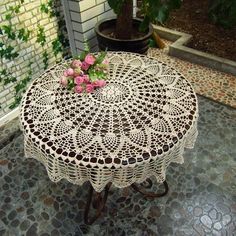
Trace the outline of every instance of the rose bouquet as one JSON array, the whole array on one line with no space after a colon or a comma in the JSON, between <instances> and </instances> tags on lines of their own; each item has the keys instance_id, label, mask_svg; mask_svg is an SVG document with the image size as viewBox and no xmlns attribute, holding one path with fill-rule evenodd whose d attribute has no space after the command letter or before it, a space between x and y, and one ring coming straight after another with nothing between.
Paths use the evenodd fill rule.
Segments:
<instances>
[{"instance_id":1,"label":"rose bouquet","mask_svg":"<svg viewBox=\"0 0 236 236\"><path fill-rule=\"evenodd\" d=\"M102 52L99 54L92 54L88 50L83 52L71 62L70 66L64 71L63 75L60 79L60 83L65 87L71 90L73 89L77 93L90 93L94 91L94 89L105 86L106 85L106 81L108 70L108 62L105 58L107 52Z\"/></svg>"}]
</instances>

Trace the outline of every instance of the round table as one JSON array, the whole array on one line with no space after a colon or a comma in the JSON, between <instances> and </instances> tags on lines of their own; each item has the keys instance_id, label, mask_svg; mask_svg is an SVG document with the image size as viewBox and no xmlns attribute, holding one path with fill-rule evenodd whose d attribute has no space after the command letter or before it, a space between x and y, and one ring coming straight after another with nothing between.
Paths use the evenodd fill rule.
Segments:
<instances>
[{"instance_id":1,"label":"round table","mask_svg":"<svg viewBox=\"0 0 236 236\"><path fill-rule=\"evenodd\" d=\"M60 85L59 79L72 60L64 61L49 69L32 83L24 96L21 107L21 125L24 135L26 157L35 158L43 163L51 180L56 182L64 178L72 183L80 185L86 181L90 182L96 192L100 192L110 183L120 188L142 182L151 176L155 176L158 183L164 182L166 169L171 162L183 163L183 156L184 148L192 148L197 136L197 125L198 109L197 98L191 85L180 73L155 59L133 53L115 52L110 52L106 55L109 62L109 71L106 86L90 94L77 94Z\"/></svg>"}]
</instances>

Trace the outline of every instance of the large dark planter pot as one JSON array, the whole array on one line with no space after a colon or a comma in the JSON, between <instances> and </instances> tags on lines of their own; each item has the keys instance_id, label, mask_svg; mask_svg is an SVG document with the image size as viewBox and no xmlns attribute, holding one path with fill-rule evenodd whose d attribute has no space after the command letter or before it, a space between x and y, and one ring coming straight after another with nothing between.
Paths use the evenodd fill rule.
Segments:
<instances>
[{"instance_id":1,"label":"large dark planter pot","mask_svg":"<svg viewBox=\"0 0 236 236\"><path fill-rule=\"evenodd\" d=\"M95 31L97 36L98 44L100 50L119 51L135 52L136 53L146 54L148 49L149 40L153 32L153 28L151 24L149 26L148 32L145 33L147 34L136 39L128 39L126 40L109 37L106 33L109 32L109 33L114 32L116 21L115 17L111 19L108 19L98 22L95 27ZM137 29L138 32L138 29L139 25L141 21L140 19L135 18L133 21L133 27Z\"/></svg>"}]
</instances>

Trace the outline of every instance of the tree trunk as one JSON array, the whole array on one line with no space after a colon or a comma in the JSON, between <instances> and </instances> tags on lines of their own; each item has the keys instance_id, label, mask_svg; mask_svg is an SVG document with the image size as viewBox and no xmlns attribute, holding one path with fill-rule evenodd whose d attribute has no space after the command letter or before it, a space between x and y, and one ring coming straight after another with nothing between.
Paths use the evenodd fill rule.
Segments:
<instances>
[{"instance_id":1,"label":"tree trunk","mask_svg":"<svg viewBox=\"0 0 236 236\"><path fill-rule=\"evenodd\" d=\"M125 0L121 10L120 14L117 15L116 28L116 38L121 39L131 39L132 32L132 28L133 10L133 0Z\"/></svg>"}]
</instances>

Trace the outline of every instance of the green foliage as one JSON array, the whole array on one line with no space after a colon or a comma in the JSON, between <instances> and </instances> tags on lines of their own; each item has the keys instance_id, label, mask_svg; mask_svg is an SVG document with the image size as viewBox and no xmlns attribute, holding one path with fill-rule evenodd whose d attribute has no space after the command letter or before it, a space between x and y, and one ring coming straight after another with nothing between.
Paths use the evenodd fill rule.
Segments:
<instances>
[{"instance_id":1,"label":"green foliage","mask_svg":"<svg viewBox=\"0 0 236 236\"><path fill-rule=\"evenodd\" d=\"M36 42L40 43L41 46L44 46L46 42L46 37L44 29L44 27L43 27L39 25L38 24L38 29Z\"/></svg>"},{"instance_id":2,"label":"green foliage","mask_svg":"<svg viewBox=\"0 0 236 236\"><path fill-rule=\"evenodd\" d=\"M48 14L49 12L49 8L47 4L42 3L40 7L40 10L45 13Z\"/></svg>"},{"instance_id":3,"label":"green foliage","mask_svg":"<svg viewBox=\"0 0 236 236\"><path fill-rule=\"evenodd\" d=\"M13 15L10 13L9 13L5 15L5 19L9 21L10 20L12 19Z\"/></svg>"},{"instance_id":4,"label":"green foliage","mask_svg":"<svg viewBox=\"0 0 236 236\"><path fill-rule=\"evenodd\" d=\"M44 69L45 71L48 67L48 60L49 60L47 51L44 51L43 53L43 57Z\"/></svg>"},{"instance_id":5,"label":"green foliage","mask_svg":"<svg viewBox=\"0 0 236 236\"><path fill-rule=\"evenodd\" d=\"M90 49L89 45L87 40L85 40L84 45L84 51L87 53L89 53Z\"/></svg>"},{"instance_id":6,"label":"green foliage","mask_svg":"<svg viewBox=\"0 0 236 236\"><path fill-rule=\"evenodd\" d=\"M14 15L20 13L20 9L21 5L24 1L21 1L21 4L19 4L15 6L10 6L8 10L6 16L5 14L5 19L9 21L13 18Z\"/></svg>"},{"instance_id":7,"label":"green foliage","mask_svg":"<svg viewBox=\"0 0 236 236\"><path fill-rule=\"evenodd\" d=\"M119 14L121 10L122 6L124 2L124 0L108 0L108 2L109 6L113 9L114 13Z\"/></svg>"},{"instance_id":8,"label":"green foliage","mask_svg":"<svg viewBox=\"0 0 236 236\"><path fill-rule=\"evenodd\" d=\"M18 30L17 30L10 24L8 25L2 25L0 28L0 34L3 35L5 34L8 38L8 39L15 40L17 38L21 40L26 42L29 39L31 31L24 28L22 28Z\"/></svg>"},{"instance_id":9,"label":"green foliage","mask_svg":"<svg viewBox=\"0 0 236 236\"><path fill-rule=\"evenodd\" d=\"M59 39L60 38L56 38L52 43L52 47L54 55L57 56L58 54L59 53L63 51L63 48L61 43Z\"/></svg>"},{"instance_id":10,"label":"green foliage","mask_svg":"<svg viewBox=\"0 0 236 236\"><path fill-rule=\"evenodd\" d=\"M85 51L82 51L78 57L79 60L84 61L85 58L87 54Z\"/></svg>"},{"instance_id":11,"label":"green foliage","mask_svg":"<svg viewBox=\"0 0 236 236\"><path fill-rule=\"evenodd\" d=\"M31 76L27 75L29 76L27 76L18 83L16 84L15 89L16 94L22 92L24 92L25 89L27 84L31 79Z\"/></svg>"},{"instance_id":12,"label":"green foliage","mask_svg":"<svg viewBox=\"0 0 236 236\"><path fill-rule=\"evenodd\" d=\"M179 8L181 5L181 0L143 0L142 2L141 9L141 13L144 17L144 19L140 27L140 31L144 31L147 29L150 22L163 24L168 18L170 13L173 9Z\"/></svg>"},{"instance_id":13,"label":"green foliage","mask_svg":"<svg viewBox=\"0 0 236 236\"><path fill-rule=\"evenodd\" d=\"M11 73L7 72L7 71L6 69L2 69L0 72L0 82L1 84L2 80L4 85L8 84L12 82L16 82L17 81L16 77L14 77Z\"/></svg>"},{"instance_id":14,"label":"green foliage","mask_svg":"<svg viewBox=\"0 0 236 236\"><path fill-rule=\"evenodd\" d=\"M67 47L69 47L69 42L67 38L65 37L63 33L59 32L58 38L64 48Z\"/></svg>"},{"instance_id":15,"label":"green foliage","mask_svg":"<svg viewBox=\"0 0 236 236\"><path fill-rule=\"evenodd\" d=\"M17 5L15 6L10 6L9 10L13 13L14 13L18 14L20 11L20 9L21 5Z\"/></svg>"},{"instance_id":16,"label":"green foliage","mask_svg":"<svg viewBox=\"0 0 236 236\"><path fill-rule=\"evenodd\" d=\"M156 48L157 46L156 41L152 38L150 39L149 40L149 47Z\"/></svg>"},{"instance_id":17,"label":"green foliage","mask_svg":"<svg viewBox=\"0 0 236 236\"><path fill-rule=\"evenodd\" d=\"M6 85L10 83L16 82L17 80L17 78L16 77L9 74L8 73L8 77L5 77L4 80L4 85Z\"/></svg>"},{"instance_id":18,"label":"green foliage","mask_svg":"<svg viewBox=\"0 0 236 236\"><path fill-rule=\"evenodd\" d=\"M48 14L49 14L50 18L58 15L58 14L55 8L55 0L48 0L48 2L46 3L42 3L40 6L41 13L42 12Z\"/></svg>"},{"instance_id":19,"label":"green foliage","mask_svg":"<svg viewBox=\"0 0 236 236\"><path fill-rule=\"evenodd\" d=\"M9 39L15 40L16 38L16 33L13 31L15 31L12 26L13 25L2 25L1 28L1 34L6 34Z\"/></svg>"},{"instance_id":20,"label":"green foliage","mask_svg":"<svg viewBox=\"0 0 236 236\"><path fill-rule=\"evenodd\" d=\"M40 4L40 8L41 12L48 14L50 18L54 16L58 17L58 29L59 27L58 34L58 39L57 39L52 43L54 55L56 56L58 53L62 51L63 53L63 49L69 47L69 41L65 36L63 32L64 31L66 31L65 25L65 21L61 19L60 18L60 13L61 12L57 11L57 7L56 5L57 1L55 0L49 0L45 3ZM67 55L66 54L66 51L64 51L63 56Z\"/></svg>"},{"instance_id":21,"label":"green foliage","mask_svg":"<svg viewBox=\"0 0 236 236\"><path fill-rule=\"evenodd\" d=\"M141 10L141 14L145 17L140 27L140 31L146 31L150 22L156 23L158 22L162 24L166 21L168 17L171 10L175 9L180 7L181 5L182 0L142 0L141 7L140 12ZM122 15L122 14L121 10L123 5L128 1L126 0L108 0L108 3L115 13L118 14Z\"/></svg>"},{"instance_id":22,"label":"green foliage","mask_svg":"<svg viewBox=\"0 0 236 236\"><path fill-rule=\"evenodd\" d=\"M74 80L72 79L73 80L68 80L68 86L67 86L69 90L72 90L75 86Z\"/></svg>"},{"instance_id":23,"label":"green foliage","mask_svg":"<svg viewBox=\"0 0 236 236\"><path fill-rule=\"evenodd\" d=\"M0 42L0 58L4 58L8 60L11 60L15 58L19 55L15 50L14 52L14 48L12 46L8 45L6 45L2 42Z\"/></svg>"},{"instance_id":24,"label":"green foliage","mask_svg":"<svg viewBox=\"0 0 236 236\"><path fill-rule=\"evenodd\" d=\"M19 29L17 37L19 38L17 39L23 40L21 41L27 42L29 39L31 32L30 30L24 28L20 28L22 29Z\"/></svg>"},{"instance_id":25,"label":"green foliage","mask_svg":"<svg viewBox=\"0 0 236 236\"><path fill-rule=\"evenodd\" d=\"M0 36L2 35L0 43L0 58L2 59L13 60L20 55L17 51L18 47L11 46L13 40L19 39L23 42L27 42L30 38L32 32L26 28L18 28L16 24L12 24L12 20L16 14L20 13L20 8L24 1L25 0L17 0L18 4L14 6L9 7L3 17L9 22L2 25L0 25ZM11 104L9 108L12 109L18 106L21 100L22 96L26 89L27 85L32 78L31 62L28 66L29 70L26 76L22 79L18 79L14 76L12 72L2 68L0 70L0 83L3 83L4 86L10 83L15 83L15 101ZM52 47L54 55L57 56L59 52L63 52L63 47L67 47L69 45L68 41L63 34L62 28L66 26L63 20L59 20L58 24L60 29L58 33L58 37L52 43ZM50 17L57 16L60 14L57 11L55 6L56 0L48 0L45 4L41 4L40 9L42 12L47 13ZM36 42L38 42L43 48L47 40L46 39L45 30L43 26L38 25L37 36ZM42 55L45 71L48 67L49 63L49 54L45 49ZM12 71L15 70L13 65Z\"/></svg>"},{"instance_id":26,"label":"green foliage","mask_svg":"<svg viewBox=\"0 0 236 236\"><path fill-rule=\"evenodd\" d=\"M10 109L14 109L15 108L20 104L22 97L22 95L16 95L15 98L14 102L9 106Z\"/></svg>"},{"instance_id":27,"label":"green foliage","mask_svg":"<svg viewBox=\"0 0 236 236\"><path fill-rule=\"evenodd\" d=\"M95 64L96 65L97 64L101 64L104 60L107 53L107 51L104 51L100 52L100 53L96 59Z\"/></svg>"},{"instance_id":28,"label":"green foliage","mask_svg":"<svg viewBox=\"0 0 236 236\"><path fill-rule=\"evenodd\" d=\"M8 74L6 69L2 69L1 71L0 69L0 84L2 82L7 75Z\"/></svg>"},{"instance_id":29,"label":"green foliage","mask_svg":"<svg viewBox=\"0 0 236 236\"><path fill-rule=\"evenodd\" d=\"M234 0L212 0L210 4L209 11L209 16L213 23L223 26L225 28L231 28L236 25L236 1Z\"/></svg>"},{"instance_id":30,"label":"green foliage","mask_svg":"<svg viewBox=\"0 0 236 236\"><path fill-rule=\"evenodd\" d=\"M8 107L11 109L13 109L19 105L22 98L22 95L25 91L28 83L32 78L32 74L31 65L32 63L30 62L28 66L30 68L27 75L26 76L26 77L21 80L16 84L15 89L15 99L13 103Z\"/></svg>"},{"instance_id":31,"label":"green foliage","mask_svg":"<svg viewBox=\"0 0 236 236\"><path fill-rule=\"evenodd\" d=\"M68 38L65 37L65 30L66 32L65 21L63 20L59 20L58 23L58 29L59 27L58 34L58 38L63 48L64 49L68 48L69 46L69 42ZM63 51L63 56L67 55L66 54L66 51L64 50Z\"/></svg>"},{"instance_id":32,"label":"green foliage","mask_svg":"<svg viewBox=\"0 0 236 236\"><path fill-rule=\"evenodd\" d=\"M30 35L30 31L24 28L22 28L18 30L12 25L11 20L14 16L14 15L19 13L21 5L20 4L15 6L10 6L5 16L5 19L9 21L9 23L5 25L1 25L0 28L0 35L6 35L8 39L14 40L18 38L20 40L24 41L28 41ZM8 48L8 52L11 51L11 48ZM21 4L25 1L21 0Z\"/></svg>"}]
</instances>

